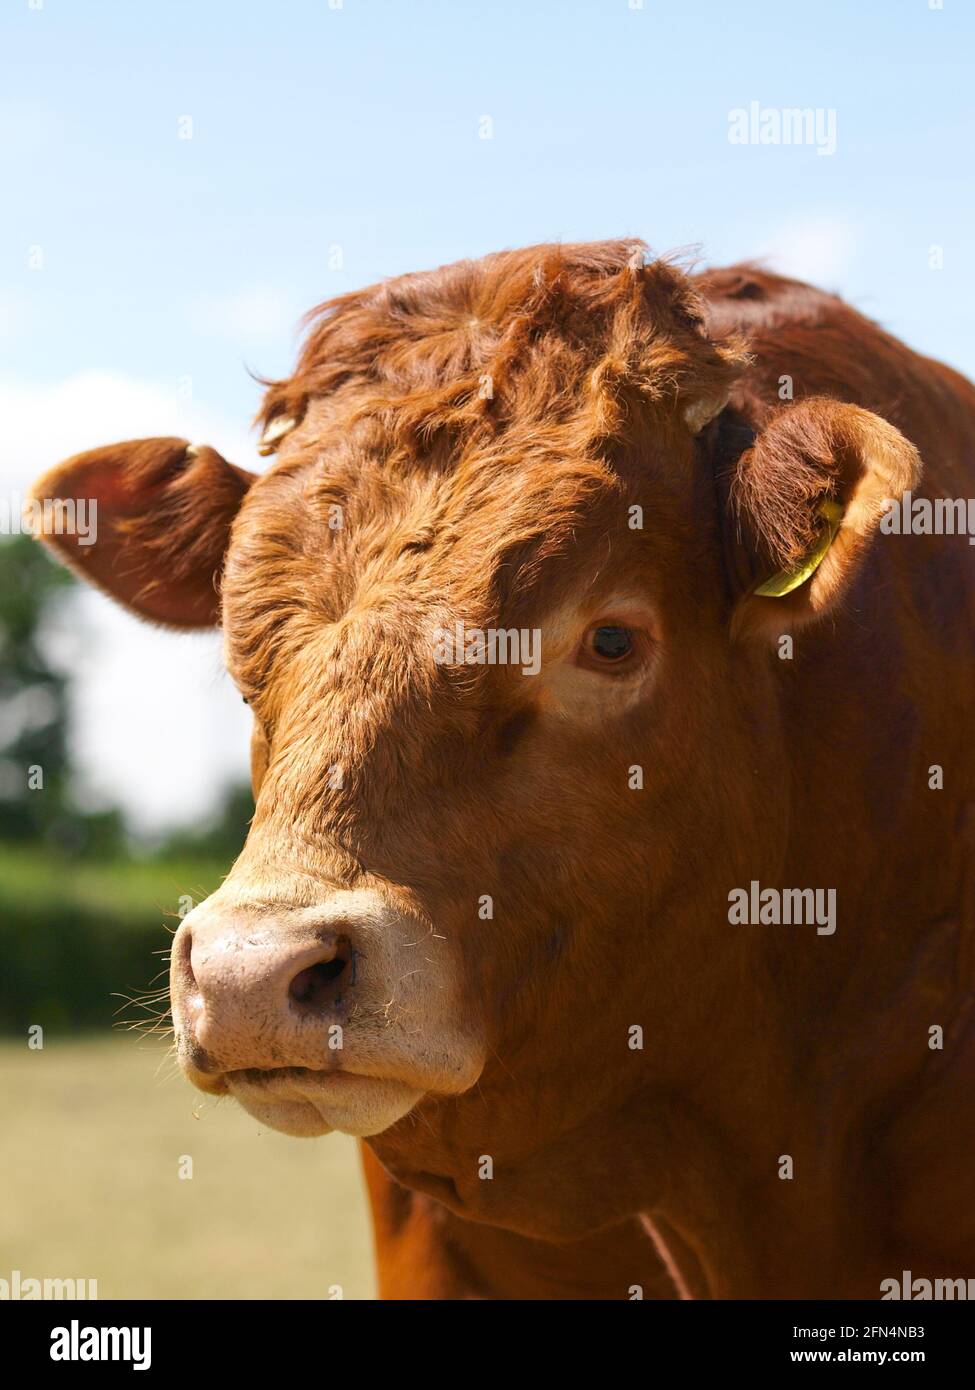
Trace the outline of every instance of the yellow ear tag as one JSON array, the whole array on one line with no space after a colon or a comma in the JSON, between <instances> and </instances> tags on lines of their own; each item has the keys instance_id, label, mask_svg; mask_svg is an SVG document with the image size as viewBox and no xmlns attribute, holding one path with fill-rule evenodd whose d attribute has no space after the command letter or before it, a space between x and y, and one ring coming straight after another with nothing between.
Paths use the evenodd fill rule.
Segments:
<instances>
[{"instance_id":1,"label":"yellow ear tag","mask_svg":"<svg viewBox=\"0 0 975 1390\"><path fill-rule=\"evenodd\" d=\"M822 562L834 539L843 518L843 508L833 500L823 500L817 509L818 513L825 518L826 524L813 549L796 571L780 571L755 589L754 593L760 596L777 598L789 594L809 579Z\"/></svg>"}]
</instances>

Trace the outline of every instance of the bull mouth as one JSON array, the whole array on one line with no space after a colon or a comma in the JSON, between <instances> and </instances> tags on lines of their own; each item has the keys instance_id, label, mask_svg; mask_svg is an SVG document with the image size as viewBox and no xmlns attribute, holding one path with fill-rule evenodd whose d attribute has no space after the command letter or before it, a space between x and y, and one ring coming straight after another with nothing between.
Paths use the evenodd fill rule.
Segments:
<instances>
[{"instance_id":1,"label":"bull mouth","mask_svg":"<svg viewBox=\"0 0 975 1390\"><path fill-rule=\"evenodd\" d=\"M364 1079L353 1073L337 1069L320 1069L301 1066L279 1066L281 1067L240 1069L225 1073L228 1083L233 1080L256 1085L274 1084L292 1081L303 1081L308 1078L325 1079L332 1081L346 1081L354 1079Z\"/></svg>"},{"instance_id":2,"label":"bull mouth","mask_svg":"<svg viewBox=\"0 0 975 1390\"><path fill-rule=\"evenodd\" d=\"M225 1073L223 1079L227 1090L250 1115L276 1130L296 1137L314 1137L337 1131L360 1137L375 1135L390 1127L410 1111L422 1097L423 1092L401 1081L334 1069L318 1070L305 1067L290 1066L268 1069L246 1069Z\"/></svg>"}]
</instances>

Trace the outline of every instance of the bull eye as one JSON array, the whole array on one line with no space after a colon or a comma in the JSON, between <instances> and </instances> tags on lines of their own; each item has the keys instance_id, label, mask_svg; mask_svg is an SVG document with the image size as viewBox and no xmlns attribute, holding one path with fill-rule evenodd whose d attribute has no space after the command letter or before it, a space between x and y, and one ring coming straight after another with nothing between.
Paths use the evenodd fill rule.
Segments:
<instances>
[{"instance_id":1,"label":"bull eye","mask_svg":"<svg viewBox=\"0 0 975 1390\"><path fill-rule=\"evenodd\" d=\"M587 628L576 653L575 664L581 668L607 676L631 674L644 667L649 648L647 634L643 629L610 622L599 622Z\"/></svg>"},{"instance_id":2,"label":"bull eye","mask_svg":"<svg viewBox=\"0 0 975 1390\"><path fill-rule=\"evenodd\" d=\"M594 627L590 633L589 646L593 655L601 661L615 664L621 662L633 651L634 645L633 633L627 627L607 625Z\"/></svg>"}]
</instances>

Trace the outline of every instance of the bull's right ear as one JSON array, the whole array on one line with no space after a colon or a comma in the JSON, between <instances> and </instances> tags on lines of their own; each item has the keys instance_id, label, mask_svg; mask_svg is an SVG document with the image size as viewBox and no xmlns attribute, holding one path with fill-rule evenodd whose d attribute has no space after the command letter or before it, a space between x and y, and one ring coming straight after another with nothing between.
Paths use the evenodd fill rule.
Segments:
<instances>
[{"instance_id":1,"label":"bull's right ear","mask_svg":"<svg viewBox=\"0 0 975 1390\"><path fill-rule=\"evenodd\" d=\"M217 625L221 619L218 586L231 525L244 496L256 476L227 462L214 449L175 438L152 438L111 445L74 456L46 473L30 491L34 533L75 571L142 618L177 628L188 629Z\"/></svg>"}]
</instances>

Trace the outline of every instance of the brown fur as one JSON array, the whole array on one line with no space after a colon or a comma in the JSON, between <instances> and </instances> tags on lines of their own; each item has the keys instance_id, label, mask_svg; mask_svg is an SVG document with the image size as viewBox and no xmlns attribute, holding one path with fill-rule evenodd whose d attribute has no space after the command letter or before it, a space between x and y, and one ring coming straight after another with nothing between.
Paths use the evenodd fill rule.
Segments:
<instances>
[{"instance_id":1,"label":"brown fur","mask_svg":"<svg viewBox=\"0 0 975 1390\"><path fill-rule=\"evenodd\" d=\"M254 481L230 530L222 588L228 664L255 711L256 818L220 900L310 906L337 889L381 890L431 931L430 1006L442 1007L442 962L488 1055L476 1086L458 1096L432 1086L414 1111L368 1143L394 1177L455 1216L549 1246L600 1238L641 1218L689 1291L710 1296L875 1296L885 1274L971 1275L975 1269L970 1095L975 1039L964 1021L971 988L971 858L957 832L971 817L972 549L959 537L876 537L882 501L924 481L929 496L969 494L975 455L975 390L954 372L913 353L835 298L747 266L690 277L622 242L503 253L347 296L316 313L295 376L268 389L264 421L294 420L270 472ZM544 666L535 683L507 667L436 667L425 641L431 625L542 627ZM841 921L833 938L805 928L728 925L728 891L754 879L767 886L835 888ZM647 642L648 670L637 684L585 673L576 646L590 624L619 617L621 605ZM841 502L844 521L817 574L783 600L755 596L754 582L800 561L816 538L821 500ZM428 1045L421 1005L388 1020L397 1060ZM472 1285L504 1286L506 1257L486 1237ZM729 407L695 436L686 421L730 393ZM932 1023L954 1032L942 1059L926 1046ZM177 541L155 530L152 560L164 566ZM931 764L945 766L945 790L928 790ZM794 659L778 660L776 643L792 632ZM84 460L45 481L66 488ZM337 762L347 771L340 795L326 777ZM922 1199L930 1183L949 1196L932 1209ZM795 1160L794 1181L777 1176L782 1154ZM644 768L644 790L627 789L632 765ZM644 1050L627 1047L632 1025L644 1027ZM490 921L477 916L483 894L496 904ZM493 1180L478 1177L482 1155L493 1157ZM627 525L632 506L643 507L643 530Z\"/></svg>"}]
</instances>

